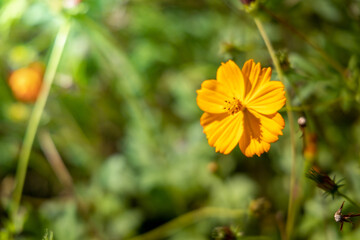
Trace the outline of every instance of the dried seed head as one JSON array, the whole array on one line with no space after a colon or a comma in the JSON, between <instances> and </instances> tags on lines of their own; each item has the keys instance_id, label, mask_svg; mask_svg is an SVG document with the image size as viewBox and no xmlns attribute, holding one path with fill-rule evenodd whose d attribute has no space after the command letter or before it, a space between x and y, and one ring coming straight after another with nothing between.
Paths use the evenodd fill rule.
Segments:
<instances>
[{"instance_id":1,"label":"dried seed head","mask_svg":"<svg viewBox=\"0 0 360 240\"><path fill-rule=\"evenodd\" d=\"M334 218L336 222L340 222L341 220L341 215L339 214L337 214L337 211L334 216Z\"/></svg>"},{"instance_id":2,"label":"dried seed head","mask_svg":"<svg viewBox=\"0 0 360 240\"><path fill-rule=\"evenodd\" d=\"M360 213L353 214L353 213L348 214L344 214L342 213L342 209L344 205L345 201L343 201L343 202L339 209L335 212L334 217L334 218L336 222L340 222L340 231L342 231L343 226L344 222L352 223L352 218L360 216Z\"/></svg>"},{"instance_id":3,"label":"dried seed head","mask_svg":"<svg viewBox=\"0 0 360 240\"><path fill-rule=\"evenodd\" d=\"M322 189L327 193L325 194L330 194L334 197L335 194L342 185L340 185L337 183L335 183L335 179L336 178L332 179L326 174L320 173L320 171L314 168L313 168L309 170L309 171L306 175L308 178L316 182L318 187Z\"/></svg>"},{"instance_id":4,"label":"dried seed head","mask_svg":"<svg viewBox=\"0 0 360 240\"><path fill-rule=\"evenodd\" d=\"M334 217L335 221L337 222L341 222L342 220L342 209L345 201L344 200L340 208L335 212Z\"/></svg>"}]
</instances>

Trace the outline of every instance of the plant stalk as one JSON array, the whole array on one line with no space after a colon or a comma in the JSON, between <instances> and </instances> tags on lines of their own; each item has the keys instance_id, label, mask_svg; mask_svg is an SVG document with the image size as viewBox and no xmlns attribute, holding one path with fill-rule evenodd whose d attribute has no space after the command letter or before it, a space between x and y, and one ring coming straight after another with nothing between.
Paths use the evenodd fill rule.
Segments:
<instances>
[{"instance_id":1,"label":"plant stalk","mask_svg":"<svg viewBox=\"0 0 360 240\"><path fill-rule=\"evenodd\" d=\"M344 198L359 209L360 209L360 208L359 204L356 203L346 195L338 191L337 192L338 195L343 197Z\"/></svg>"},{"instance_id":2,"label":"plant stalk","mask_svg":"<svg viewBox=\"0 0 360 240\"><path fill-rule=\"evenodd\" d=\"M277 16L263 5L260 5L261 9L263 10L277 21L288 29L295 34L301 39L303 40L317 51L322 56L324 60L328 63L346 79L347 79L346 73L346 69L342 67L340 63L339 63L325 52L322 48L304 34L296 29L296 28L292 26L286 21Z\"/></svg>"},{"instance_id":3,"label":"plant stalk","mask_svg":"<svg viewBox=\"0 0 360 240\"><path fill-rule=\"evenodd\" d=\"M288 208L288 213L286 227L287 239L290 239L292 233L296 215L295 195L296 183L296 146L295 135L294 122L294 118L293 114L291 110L291 100L289 96L288 90L286 90L285 95L287 100L286 105L286 109L288 117L290 128L290 133L291 155L291 169L290 184L290 188ZM276 56L274 49L263 26L261 21L258 18L254 17L254 20L259 32L263 39L270 55L274 64L276 70L280 81L285 85L285 78L278 59Z\"/></svg>"},{"instance_id":4,"label":"plant stalk","mask_svg":"<svg viewBox=\"0 0 360 240\"><path fill-rule=\"evenodd\" d=\"M15 218L19 208L20 203L29 160L30 155L35 136L37 131L42 114L45 106L54 77L60 61L69 32L71 23L67 20L60 28L57 34L44 76L42 87L31 114L24 138L22 147L20 152L19 161L17 168L15 180L16 182L15 188L13 194L13 200L10 212L13 219Z\"/></svg>"}]
</instances>

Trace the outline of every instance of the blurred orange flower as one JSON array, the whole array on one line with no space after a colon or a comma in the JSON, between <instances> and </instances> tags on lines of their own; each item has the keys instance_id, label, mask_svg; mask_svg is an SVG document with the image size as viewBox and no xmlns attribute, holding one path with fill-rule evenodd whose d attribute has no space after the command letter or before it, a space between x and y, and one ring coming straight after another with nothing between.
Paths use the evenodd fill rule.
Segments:
<instances>
[{"instance_id":1,"label":"blurred orange flower","mask_svg":"<svg viewBox=\"0 0 360 240\"><path fill-rule=\"evenodd\" d=\"M44 69L44 66L40 63L33 63L27 67L19 69L13 72L10 76L8 83L16 99L23 102L33 102L36 100L41 88Z\"/></svg>"},{"instance_id":2,"label":"blurred orange flower","mask_svg":"<svg viewBox=\"0 0 360 240\"><path fill-rule=\"evenodd\" d=\"M283 107L286 101L284 89L284 85L278 81L270 81L272 71L271 68L261 68L260 63L255 64L251 58L244 65L241 70L234 62L230 60L220 66L217 72L217 80L207 80L202 83L200 90L197 90L197 104L204 113L199 121L203 127L210 146L215 147L217 152L228 154L234 149L237 144L245 156L250 157L255 154L259 156L270 149L270 144L278 140L278 135L282 135L282 130L285 125L284 119L277 111Z\"/></svg>"}]
</instances>

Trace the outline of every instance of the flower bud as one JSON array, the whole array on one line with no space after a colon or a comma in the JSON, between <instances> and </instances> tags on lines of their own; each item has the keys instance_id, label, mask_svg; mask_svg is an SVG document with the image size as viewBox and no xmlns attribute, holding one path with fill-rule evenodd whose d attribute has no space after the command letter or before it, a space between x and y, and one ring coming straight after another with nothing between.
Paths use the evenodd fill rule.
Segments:
<instances>
[{"instance_id":1,"label":"flower bud","mask_svg":"<svg viewBox=\"0 0 360 240\"><path fill-rule=\"evenodd\" d=\"M331 194L334 198L334 196L338 191L338 190L342 185L337 184L339 183L335 183L335 179L336 178L332 179L326 174L320 173L320 172L317 168L313 167L315 168L310 169L306 176L307 177L315 182L316 182L317 186L318 187L324 190L326 194Z\"/></svg>"},{"instance_id":2,"label":"flower bud","mask_svg":"<svg viewBox=\"0 0 360 240\"><path fill-rule=\"evenodd\" d=\"M306 126L306 122L307 122L305 117L302 116L298 118L298 124L300 128L305 128Z\"/></svg>"}]
</instances>

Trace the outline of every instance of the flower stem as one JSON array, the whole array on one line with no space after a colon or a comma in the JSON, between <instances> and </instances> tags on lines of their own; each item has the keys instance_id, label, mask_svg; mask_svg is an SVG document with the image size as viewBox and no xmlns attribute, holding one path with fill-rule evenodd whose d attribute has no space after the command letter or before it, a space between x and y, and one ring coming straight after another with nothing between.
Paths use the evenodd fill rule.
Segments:
<instances>
[{"instance_id":1,"label":"flower stem","mask_svg":"<svg viewBox=\"0 0 360 240\"><path fill-rule=\"evenodd\" d=\"M291 157L291 169L290 186L290 190L288 208L288 212L286 228L287 238L290 239L292 233L295 220L296 212L295 197L296 175L296 145L295 138L294 119L293 114L291 110L291 101L289 96L288 91L285 91L285 95L287 100L286 107L290 128ZM271 43L261 22L258 18L254 17L254 20L259 32L263 39L274 64L280 81L285 85L285 78L278 59L275 54L275 52Z\"/></svg>"},{"instance_id":2,"label":"flower stem","mask_svg":"<svg viewBox=\"0 0 360 240\"><path fill-rule=\"evenodd\" d=\"M351 199L346 195L338 191L337 192L338 195L343 197L344 198L348 201L355 206L360 209L360 206Z\"/></svg>"},{"instance_id":3,"label":"flower stem","mask_svg":"<svg viewBox=\"0 0 360 240\"><path fill-rule=\"evenodd\" d=\"M16 178L15 177L16 183L15 188L13 194L13 200L11 208L11 217L14 219L16 216L20 204L22 192L31 150L38 127L49 93L63 50L69 33L70 27L70 22L66 21L60 28L56 37L54 44L45 73L42 87L38 97L36 101L31 115L28 124L20 153L19 162L17 167Z\"/></svg>"},{"instance_id":4,"label":"flower stem","mask_svg":"<svg viewBox=\"0 0 360 240\"><path fill-rule=\"evenodd\" d=\"M182 228L190 224L200 220L204 218L210 217L225 218L237 218L246 214L246 211L241 209L231 209L211 207L207 207L198 209L180 216L163 225L162 225L155 229L149 232L135 237L128 240L144 240L161 239L169 236L170 232L174 232L177 229Z\"/></svg>"},{"instance_id":5,"label":"flower stem","mask_svg":"<svg viewBox=\"0 0 360 240\"><path fill-rule=\"evenodd\" d=\"M303 40L317 51L318 51L325 61L327 62L336 70L346 79L347 79L346 73L346 69L341 66L342 65L330 56L318 45L313 41L306 36L306 35L299 31L291 25L286 21L277 16L267 8L265 6L261 5L260 6L262 10L263 10L276 20L285 27L295 34L300 38Z\"/></svg>"}]
</instances>

